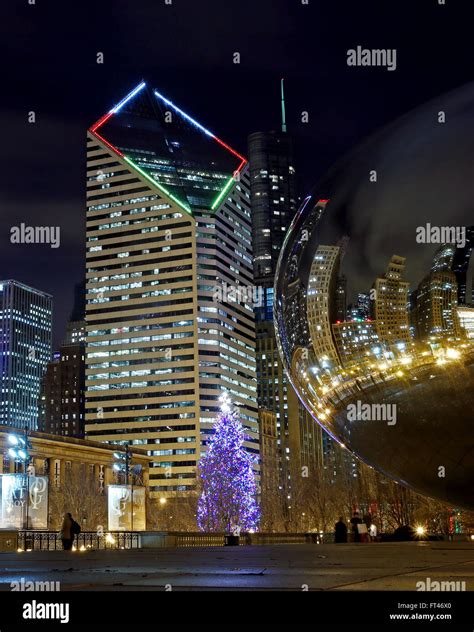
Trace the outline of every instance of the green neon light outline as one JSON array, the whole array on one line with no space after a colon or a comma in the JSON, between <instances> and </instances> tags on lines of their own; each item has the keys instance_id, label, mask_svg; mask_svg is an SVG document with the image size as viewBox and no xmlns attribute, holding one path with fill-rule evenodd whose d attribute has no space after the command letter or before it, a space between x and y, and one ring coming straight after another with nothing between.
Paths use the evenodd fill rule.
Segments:
<instances>
[{"instance_id":1,"label":"green neon light outline","mask_svg":"<svg viewBox=\"0 0 474 632\"><path fill-rule=\"evenodd\" d=\"M171 199L175 202L189 214L193 217L192 210L181 201L172 194L164 187L144 171L129 158L125 155L123 159L127 162L142 175L156 186L160 190L164 193Z\"/></svg>"},{"instance_id":2,"label":"green neon light outline","mask_svg":"<svg viewBox=\"0 0 474 632\"><path fill-rule=\"evenodd\" d=\"M214 202L211 207L211 210L215 210L215 209L226 194L232 185L235 181L234 176L232 175L226 184L223 189Z\"/></svg>"}]
</instances>

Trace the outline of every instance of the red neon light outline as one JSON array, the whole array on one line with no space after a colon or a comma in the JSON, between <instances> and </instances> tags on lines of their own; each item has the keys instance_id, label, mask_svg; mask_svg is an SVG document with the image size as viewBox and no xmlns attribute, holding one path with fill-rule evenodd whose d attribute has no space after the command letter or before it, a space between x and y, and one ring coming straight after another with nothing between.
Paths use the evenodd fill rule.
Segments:
<instances>
[{"instance_id":1,"label":"red neon light outline","mask_svg":"<svg viewBox=\"0 0 474 632\"><path fill-rule=\"evenodd\" d=\"M122 157L125 158L124 154L121 152L114 146L106 140L99 134L96 132L92 132L92 133L117 154Z\"/></svg>"},{"instance_id":2,"label":"red neon light outline","mask_svg":"<svg viewBox=\"0 0 474 632\"><path fill-rule=\"evenodd\" d=\"M229 151L238 158L245 164L247 160L223 141L217 137L218 136L213 135L213 138L222 146Z\"/></svg>"},{"instance_id":3,"label":"red neon light outline","mask_svg":"<svg viewBox=\"0 0 474 632\"><path fill-rule=\"evenodd\" d=\"M115 113L111 112L109 112L106 114L95 123L90 129L91 132L94 132L106 122Z\"/></svg>"}]
</instances>

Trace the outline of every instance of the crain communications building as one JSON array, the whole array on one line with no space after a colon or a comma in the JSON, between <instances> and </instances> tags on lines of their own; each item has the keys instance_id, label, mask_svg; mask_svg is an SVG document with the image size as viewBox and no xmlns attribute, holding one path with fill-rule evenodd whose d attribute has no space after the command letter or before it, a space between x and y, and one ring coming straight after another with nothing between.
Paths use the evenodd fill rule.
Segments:
<instances>
[{"instance_id":1,"label":"crain communications building","mask_svg":"<svg viewBox=\"0 0 474 632\"><path fill-rule=\"evenodd\" d=\"M86 435L95 440L144 446L154 458L150 468L149 485L153 496L179 495L194 489L196 465L219 408L218 398L225 389L238 407L249 437L245 447L258 455L258 437L254 316L252 303L246 300L227 301L221 287L253 285L249 181L245 159L154 89L143 82L88 130L87 168Z\"/></svg>"}]
</instances>

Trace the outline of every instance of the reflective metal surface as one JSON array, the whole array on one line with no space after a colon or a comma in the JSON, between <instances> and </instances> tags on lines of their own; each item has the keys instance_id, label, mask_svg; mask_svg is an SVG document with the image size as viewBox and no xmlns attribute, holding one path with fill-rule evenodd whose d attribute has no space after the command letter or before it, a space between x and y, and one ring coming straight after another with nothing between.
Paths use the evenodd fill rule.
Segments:
<instances>
[{"instance_id":1,"label":"reflective metal surface","mask_svg":"<svg viewBox=\"0 0 474 632\"><path fill-rule=\"evenodd\" d=\"M450 502L454 506L474 508L474 309L471 254L474 241L474 177L474 88L470 85L415 110L373 136L335 166L303 202L288 235L279 260L275 290L275 318L280 351L293 386L312 416L337 440L357 456L390 477L426 495Z\"/></svg>"}]
</instances>

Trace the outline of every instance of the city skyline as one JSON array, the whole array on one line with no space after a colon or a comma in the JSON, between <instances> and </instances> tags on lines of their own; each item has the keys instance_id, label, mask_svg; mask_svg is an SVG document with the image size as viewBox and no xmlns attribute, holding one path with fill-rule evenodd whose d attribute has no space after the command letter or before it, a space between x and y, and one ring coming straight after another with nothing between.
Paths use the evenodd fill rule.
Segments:
<instances>
[{"instance_id":1,"label":"city skyline","mask_svg":"<svg viewBox=\"0 0 474 632\"><path fill-rule=\"evenodd\" d=\"M470 3L452 0L401 2L308 0L103 0L99 3L8 0L0 6L2 58L0 228L0 555L0 591L5 595L2 619L9 630L67 624L107 628L195 625L196 611L162 608L183 599L201 606L218 597L226 614L207 608L205 627L226 628L227 603L241 595L256 606L232 611L231 625L307 627L309 616L324 627L384 629L385 624L470 624L469 591L474 591L474 218L474 82L472 74L472 12ZM296 608L266 607L281 595Z\"/></svg>"}]
</instances>

